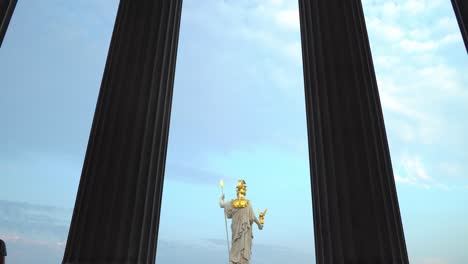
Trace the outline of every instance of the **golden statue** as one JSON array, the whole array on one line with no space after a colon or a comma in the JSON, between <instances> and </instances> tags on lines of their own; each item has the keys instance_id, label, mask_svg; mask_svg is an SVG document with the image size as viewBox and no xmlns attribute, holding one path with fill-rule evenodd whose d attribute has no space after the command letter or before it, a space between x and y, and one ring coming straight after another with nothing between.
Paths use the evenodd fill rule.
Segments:
<instances>
[{"instance_id":1,"label":"golden statue","mask_svg":"<svg viewBox=\"0 0 468 264\"><path fill-rule=\"evenodd\" d=\"M244 208L249 204L249 200L248 200L244 198L246 194L247 190L246 182L243 180L239 180L237 184L236 191L237 195L237 199L231 200L231 203L234 208Z\"/></svg>"},{"instance_id":2,"label":"golden statue","mask_svg":"<svg viewBox=\"0 0 468 264\"><path fill-rule=\"evenodd\" d=\"M259 229L262 230L264 222L264 217L267 210L260 212L259 216L260 220L256 217L249 200L245 199L247 188L245 180L238 180L237 186L236 188L237 198L225 203L224 200L224 192L222 195L220 201L220 207L223 208L228 219L232 219L231 232L232 247L229 250L229 243L228 241L229 259L229 264L249 264L251 253L252 241L253 237L252 224L256 223ZM224 183L221 181L220 185L223 187Z\"/></svg>"},{"instance_id":3,"label":"golden statue","mask_svg":"<svg viewBox=\"0 0 468 264\"><path fill-rule=\"evenodd\" d=\"M264 222L264 216L266 215L267 209L264 210L266 211L261 212L259 208L258 210L259 216L259 221L263 226Z\"/></svg>"}]
</instances>

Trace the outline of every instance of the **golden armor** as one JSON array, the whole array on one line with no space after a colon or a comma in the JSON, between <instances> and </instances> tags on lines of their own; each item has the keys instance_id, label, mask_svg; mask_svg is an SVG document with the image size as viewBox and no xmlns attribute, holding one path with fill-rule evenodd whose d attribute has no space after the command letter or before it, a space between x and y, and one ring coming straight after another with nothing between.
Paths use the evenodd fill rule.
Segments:
<instances>
[{"instance_id":1,"label":"golden armor","mask_svg":"<svg viewBox=\"0 0 468 264\"><path fill-rule=\"evenodd\" d=\"M237 187L236 186L237 199L235 199L231 200L231 203L234 208L244 208L249 204L249 200L244 198L246 194L247 190L246 182L243 180L238 180Z\"/></svg>"},{"instance_id":2,"label":"golden armor","mask_svg":"<svg viewBox=\"0 0 468 264\"><path fill-rule=\"evenodd\" d=\"M231 203L234 208L244 208L248 206L249 204L249 200L244 198L246 194L247 190L247 186L245 181L243 180L238 180L237 187L236 186L237 199L235 199L231 200ZM267 209L265 209L262 213L258 208L259 217L259 221L263 226L265 219L264 221L265 214L266 216ZM223 184L225 183L221 182L221 186L225 185Z\"/></svg>"},{"instance_id":3,"label":"golden armor","mask_svg":"<svg viewBox=\"0 0 468 264\"><path fill-rule=\"evenodd\" d=\"M231 200L231 203L234 208L244 208L249 204L249 200L245 199L233 199L235 200Z\"/></svg>"}]
</instances>

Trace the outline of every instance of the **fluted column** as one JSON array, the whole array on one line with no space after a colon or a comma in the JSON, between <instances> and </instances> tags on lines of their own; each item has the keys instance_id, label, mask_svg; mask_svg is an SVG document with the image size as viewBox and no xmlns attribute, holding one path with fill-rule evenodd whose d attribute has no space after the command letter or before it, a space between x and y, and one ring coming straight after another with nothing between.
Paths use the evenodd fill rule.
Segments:
<instances>
[{"instance_id":1,"label":"fluted column","mask_svg":"<svg viewBox=\"0 0 468 264\"><path fill-rule=\"evenodd\" d=\"M466 0L451 0L453 8L455 13L464 42L467 52L468 54L468 1Z\"/></svg>"},{"instance_id":2,"label":"fluted column","mask_svg":"<svg viewBox=\"0 0 468 264\"><path fill-rule=\"evenodd\" d=\"M118 11L89 140L65 252L63 263L154 263L155 259L164 175L173 85L175 68L182 0L121 0Z\"/></svg>"},{"instance_id":3,"label":"fluted column","mask_svg":"<svg viewBox=\"0 0 468 264\"><path fill-rule=\"evenodd\" d=\"M310 160L315 240L317 264L344 263L408 263L407 253L383 117L364 18L361 0L299 0L306 104Z\"/></svg>"},{"instance_id":4,"label":"fluted column","mask_svg":"<svg viewBox=\"0 0 468 264\"><path fill-rule=\"evenodd\" d=\"M0 0L0 48L1 46L5 35L12 15L16 5L17 1L18 0Z\"/></svg>"}]
</instances>

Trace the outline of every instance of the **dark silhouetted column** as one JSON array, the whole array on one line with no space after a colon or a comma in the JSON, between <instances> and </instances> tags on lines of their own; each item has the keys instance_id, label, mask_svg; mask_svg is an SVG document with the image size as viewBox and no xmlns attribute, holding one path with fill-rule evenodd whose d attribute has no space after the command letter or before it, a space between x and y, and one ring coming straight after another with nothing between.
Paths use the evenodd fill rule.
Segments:
<instances>
[{"instance_id":1,"label":"dark silhouetted column","mask_svg":"<svg viewBox=\"0 0 468 264\"><path fill-rule=\"evenodd\" d=\"M65 252L63 263L154 263L155 259L164 175L173 86L182 0L121 0L118 11L89 140Z\"/></svg>"},{"instance_id":2,"label":"dark silhouetted column","mask_svg":"<svg viewBox=\"0 0 468 264\"><path fill-rule=\"evenodd\" d=\"M361 0L299 0L304 75L309 145L315 240L317 264L344 263L408 263L407 253L383 117L364 18Z\"/></svg>"},{"instance_id":3,"label":"dark silhouetted column","mask_svg":"<svg viewBox=\"0 0 468 264\"><path fill-rule=\"evenodd\" d=\"M0 48L1 46L5 35L12 15L17 2L17 0L0 0Z\"/></svg>"},{"instance_id":4,"label":"dark silhouetted column","mask_svg":"<svg viewBox=\"0 0 468 264\"><path fill-rule=\"evenodd\" d=\"M451 0L454 11L458 22L459 26L464 42L467 52L468 54L468 1L466 0Z\"/></svg>"}]
</instances>

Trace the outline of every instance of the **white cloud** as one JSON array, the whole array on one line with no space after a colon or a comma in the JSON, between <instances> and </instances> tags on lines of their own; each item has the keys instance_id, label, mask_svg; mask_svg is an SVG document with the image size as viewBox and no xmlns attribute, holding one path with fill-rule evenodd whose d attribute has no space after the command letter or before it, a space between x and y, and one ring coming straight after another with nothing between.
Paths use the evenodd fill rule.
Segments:
<instances>
[{"instance_id":1,"label":"white cloud","mask_svg":"<svg viewBox=\"0 0 468 264\"><path fill-rule=\"evenodd\" d=\"M437 0L399 0L401 3L404 10L406 12L410 15L418 15L432 13L434 9L435 10L442 4L446 4L446 2L445 1Z\"/></svg>"},{"instance_id":2,"label":"white cloud","mask_svg":"<svg viewBox=\"0 0 468 264\"><path fill-rule=\"evenodd\" d=\"M44 240L27 238L15 235L7 235L2 238L5 242L19 242L33 246L43 246L60 248L64 249L66 242L67 241L61 241L57 242Z\"/></svg>"},{"instance_id":3,"label":"white cloud","mask_svg":"<svg viewBox=\"0 0 468 264\"><path fill-rule=\"evenodd\" d=\"M431 257L429 258L425 258L417 262L416 264L446 264L450 263L448 261L441 258L437 258Z\"/></svg>"},{"instance_id":4,"label":"white cloud","mask_svg":"<svg viewBox=\"0 0 468 264\"><path fill-rule=\"evenodd\" d=\"M270 0L270 2L274 5L280 5L284 2L281 0Z\"/></svg>"},{"instance_id":5,"label":"white cloud","mask_svg":"<svg viewBox=\"0 0 468 264\"><path fill-rule=\"evenodd\" d=\"M415 71L415 77L418 78L418 88L422 91L426 90L437 94L435 96L444 97L450 100L457 97L467 97L467 92L462 83L460 79L458 70L451 66L444 64L436 64L427 66Z\"/></svg>"},{"instance_id":6,"label":"white cloud","mask_svg":"<svg viewBox=\"0 0 468 264\"><path fill-rule=\"evenodd\" d=\"M398 26L391 23L383 22L380 18L372 16L367 18L366 19L366 24L369 30L370 31L385 39L385 40L394 42L402 38L405 34L403 30Z\"/></svg>"},{"instance_id":7,"label":"white cloud","mask_svg":"<svg viewBox=\"0 0 468 264\"><path fill-rule=\"evenodd\" d=\"M464 84L467 80L462 73L468 69L465 64L453 64L450 53L455 54L453 43L462 43L457 23L454 17L444 15L445 11L434 8L441 3L437 0L433 3L429 1L397 1L377 3L369 1L364 6L377 77L379 90L391 152L395 155L395 180L398 184L422 188L434 188L442 190L465 190L466 179L463 179L464 169L462 163L458 169L455 162L463 159L461 149L468 146L462 133L464 126L453 121L456 117L449 115L456 114L462 117L468 113L463 106L468 99L468 91ZM413 153L410 155L402 156L402 153ZM461 112L454 113L452 107ZM439 165L442 160L447 164ZM461 177L445 177L450 175ZM435 153L442 155L437 158ZM429 145L431 150L426 150Z\"/></svg>"},{"instance_id":8,"label":"white cloud","mask_svg":"<svg viewBox=\"0 0 468 264\"><path fill-rule=\"evenodd\" d=\"M440 38L439 43L442 45L446 45L455 43L460 42L462 42L462 39L461 34L457 33L452 33L445 35L441 40Z\"/></svg>"},{"instance_id":9,"label":"white cloud","mask_svg":"<svg viewBox=\"0 0 468 264\"><path fill-rule=\"evenodd\" d=\"M428 119L423 111L418 111L415 106L410 106L412 105L405 104L405 100L397 95L392 94L392 88L389 88L389 86L392 86L392 83L387 84L386 82L379 82L380 92L381 102L385 110L385 111L389 111L404 116L405 118L409 118L416 121L424 121Z\"/></svg>"},{"instance_id":10,"label":"white cloud","mask_svg":"<svg viewBox=\"0 0 468 264\"><path fill-rule=\"evenodd\" d=\"M442 175L445 177L456 176L460 176L462 172L462 166L460 166L460 164L454 162L444 161L445 162L440 162L438 166L441 171L443 171L444 174Z\"/></svg>"},{"instance_id":11,"label":"white cloud","mask_svg":"<svg viewBox=\"0 0 468 264\"><path fill-rule=\"evenodd\" d=\"M259 0L258 3L260 3L261 5L272 6L276 6L274 7L281 6L285 3L284 0Z\"/></svg>"},{"instance_id":12,"label":"white cloud","mask_svg":"<svg viewBox=\"0 0 468 264\"><path fill-rule=\"evenodd\" d=\"M290 58L292 59L297 63L302 63L302 50L301 43L298 41L290 43L289 43L285 45L284 50L285 54Z\"/></svg>"},{"instance_id":13,"label":"white cloud","mask_svg":"<svg viewBox=\"0 0 468 264\"><path fill-rule=\"evenodd\" d=\"M396 182L399 183L410 183L410 179L408 178L402 177L398 174L395 173L394 176Z\"/></svg>"},{"instance_id":14,"label":"white cloud","mask_svg":"<svg viewBox=\"0 0 468 264\"><path fill-rule=\"evenodd\" d=\"M428 41L421 41L406 39L404 39L400 41L399 46L404 50L407 52L429 52L433 51L438 48L438 44L437 42L432 40Z\"/></svg>"},{"instance_id":15,"label":"white cloud","mask_svg":"<svg viewBox=\"0 0 468 264\"><path fill-rule=\"evenodd\" d=\"M275 22L280 26L286 29L290 30L299 31L300 28L299 13L297 9L291 9L287 10L281 10L275 13L274 16Z\"/></svg>"},{"instance_id":16,"label":"white cloud","mask_svg":"<svg viewBox=\"0 0 468 264\"><path fill-rule=\"evenodd\" d=\"M270 72L271 72L271 77L274 83L280 88L285 90L289 90L289 78L288 78L285 70L284 67L280 67L276 66L278 67L273 67Z\"/></svg>"},{"instance_id":17,"label":"white cloud","mask_svg":"<svg viewBox=\"0 0 468 264\"><path fill-rule=\"evenodd\" d=\"M396 3L397 2L388 1L386 2L384 2L382 6L382 14L385 19L396 19L400 16L401 10L401 6Z\"/></svg>"},{"instance_id":18,"label":"white cloud","mask_svg":"<svg viewBox=\"0 0 468 264\"><path fill-rule=\"evenodd\" d=\"M419 40L407 38L403 39L399 42L399 47L408 53L412 53L416 52L421 53L429 53L433 52L439 48L443 46L448 45L462 41L460 34L455 33L451 33L439 38L434 38L427 40ZM423 35L428 38L429 33L423 32L419 35L415 34L413 29L412 34L416 38L421 39Z\"/></svg>"},{"instance_id":19,"label":"white cloud","mask_svg":"<svg viewBox=\"0 0 468 264\"><path fill-rule=\"evenodd\" d=\"M428 39L429 38L431 34L431 30L428 29L430 28L420 27L418 28L414 28L410 30L409 30L408 34L411 39L420 40Z\"/></svg>"},{"instance_id":20,"label":"white cloud","mask_svg":"<svg viewBox=\"0 0 468 264\"><path fill-rule=\"evenodd\" d=\"M379 56L376 56L375 61L378 64L384 68L391 68L397 66L401 61L400 57L396 56L383 55Z\"/></svg>"},{"instance_id":21,"label":"white cloud","mask_svg":"<svg viewBox=\"0 0 468 264\"><path fill-rule=\"evenodd\" d=\"M239 27L238 34L245 39L256 41L270 48L274 48L276 44L278 39L270 32L264 30L256 29L246 26L242 26L244 27Z\"/></svg>"},{"instance_id":22,"label":"white cloud","mask_svg":"<svg viewBox=\"0 0 468 264\"><path fill-rule=\"evenodd\" d=\"M426 168L423 163L421 158L417 156L413 156L403 155L398 163L402 168L400 172L395 174L395 181L398 183L412 185L428 189L433 188L437 188L447 190L451 190L452 188L433 179L428 173Z\"/></svg>"},{"instance_id":23,"label":"white cloud","mask_svg":"<svg viewBox=\"0 0 468 264\"><path fill-rule=\"evenodd\" d=\"M397 0L380 3L371 3L365 4L366 18L366 23L368 27L372 42L372 36L377 36L379 41L384 41L384 43L380 43L380 47L387 46L400 49L409 53L432 53L443 46L458 42L462 43L456 20L451 17L446 17L438 18L436 12L442 2L438 0ZM437 22L430 22L431 20Z\"/></svg>"},{"instance_id":24,"label":"white cloud","mask_svg":"<svg viewBox=\"0 0 468 264\"><path fill-rule=\"evenodd\" d=\"M428 176L426 171L420 159L421 158L408 157L403 159L403 163L404 161L404 166L410 178L412 178L416 181L422 182L426 182L431 181L431 178Z\"/></svg>"},{"instance_id":25,"label":"white cloud","mask_svg":"<svg viewBox=\"0 0 468 264\"><path fill-rule=\"evenodd\" d=\"M403 8L406 12L414 14L419 14L423 12L424 12L427 7L425 1L421 0L408 0L403 4Z\"/></svg>"},{"instance_id":26,"label":"white cloud","mask_svg":"<svg viewBox=\"0 0 468 264\"><path fill-rule=\"evenodd\" d=\"M434 26L434 30L448 33L452 33L459 32L458 24L454 16L452 17L443 17L438 19Z\"/></svg>"},{"instance_id":27,"label":"white cloud","mask_svg":"<svg viewBox=\"0 0 468 264\"><path fill-rule=\"evenodd\" d=\"M463 98L468 99L468 93L464 88L462 75L463 69L455 69L443 55L448 49L441 48L461 40L457 24L453 17L437 14L434 7L439 5L440 1L418 0L374 1L364 2L366 18L377 73L380 97L385 115L385 120L390 136L396 136L397 141L411 144L411 146L396 146L410 150L415 146L428 145L435 148L448 142L463 142L464 138L458 136L450 131L455 131L454 126L446 117L447 106L456 105ZM241 41L253 41L258 46L277 54L277 58L287 59L297 65L301 65L302 59L299 29L299 19L297 6L288 6L290 1L261 0L258 7L245 10L237 8L233 10L227 8L217 15L217 20L223 21L220 27L226 24L233 29L230 34ZM438 184L429 174L420 161L405 162L406 169L415 171L410 178L407 173L397 174L397 182L410 184L423 182L430 186ZM276 66L274 61L270 70L271 75L280 89L287 91L291 84L287 64L284 68ZM414 155L429 160L425 153L416 151ZM241 26L233 28L237 23Z\"/></svg>"},{"instance_id":28,"label":"white cloud","mask_svg":"<svg viewBox=\"0 0 468 264\"><path fill-rule=\"evenodd\" d=\"M225 34L242 41L254 42L263 50L268 49L277 54L282 55L290 59L295 65L302 64L299 13L297 3L293 4L289 1L262 0L256 3L256 5L249 8L244 7L232 1L224 5L219 5L216 9L216 17L217 23L210 23L212 19L208 20L202 11L195 13L192 10L192 15L197 15L196 19L204 22L203 26L214 28L221 34Z\"/></svg>"},{"instance_id":29,"label":"white cloud","mask_svg":"<svg viewBox=\"0 0 468 264\"><path fill-rule=\"evenodd\" d=\"M420 60L418 56L406 61L396 59L391 56L376 56L379 92L388 130L405 142L411 142L421 144L441 145L451 141L461 143L465 140L458 134L459 124L447 119L444 113L448 106L459 106L468 99L468 93L463 85L459 70L445 64L435 64L422 67L414 63L415 59Z\"/></svg>"}]
</instances>

